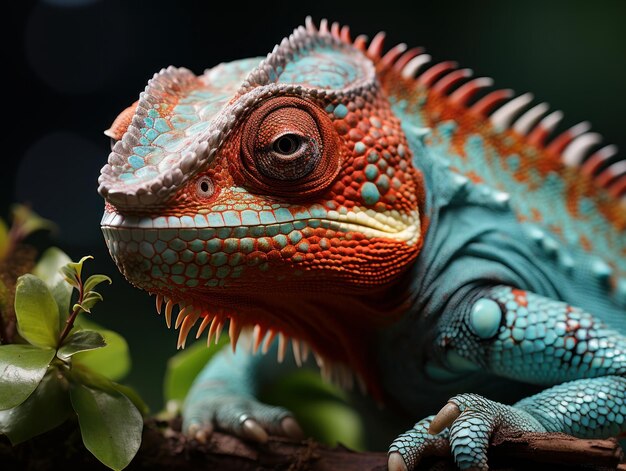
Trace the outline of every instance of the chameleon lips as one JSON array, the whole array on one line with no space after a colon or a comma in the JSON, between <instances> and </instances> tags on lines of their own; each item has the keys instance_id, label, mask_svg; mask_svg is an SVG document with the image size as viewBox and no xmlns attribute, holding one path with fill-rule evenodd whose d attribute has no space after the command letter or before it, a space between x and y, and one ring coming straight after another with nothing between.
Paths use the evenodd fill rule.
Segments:
<instances>
[{"instance_id":1,"label":"chameleon lips","mask_svg":"<svg viewBox=\"0 0 626 471\"><path fill-rule=\"evenodd\" d=\"M386 237L412 244L419 239L421 229L418 211L408 214L403 214L396 210L378 212L368 208L352 207L349 211L344 208L330 209L318 203L304 207L296 207L287 205L265 210L246 210L206 211L193 215L149 217L127 216L110 209L105 212L101 221L101 227L106 228L133 230L141 229L146 230L179 229L183 231L196 230L204 230L203 235L216 235L209 231L238 227L243 232L249 230L254 233L254 227L261 228L284 224L293 224L294 228L301 229L306 225L313 227L326 226L334 230L361 232L370 237Z\"/></svg>"}]
</instances>

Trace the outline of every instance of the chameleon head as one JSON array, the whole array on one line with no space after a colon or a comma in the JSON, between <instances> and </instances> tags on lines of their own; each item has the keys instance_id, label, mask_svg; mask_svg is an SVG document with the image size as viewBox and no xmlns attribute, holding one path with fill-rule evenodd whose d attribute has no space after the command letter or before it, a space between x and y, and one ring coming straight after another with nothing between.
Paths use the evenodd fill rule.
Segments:
<instances>
[{"instance_id":1,"label":"chameleon head","mask_svg":"<svg viewBox=\"0 0 626 471\"><path fill-rule=\"evenodd\" d=\"M270 330L304 340L328 356L344 356L325 344L323 324L349 324L359 314L361 323L368 322L367 309L354 314L344 302L349 297L364 299L392 285L416 257L421 246L424 226L422 177L411 163L412 156L401 128L380 89L374 63L347 39L310 27L298 29L266 58L247 59L219 65L198 76L180 67L164 69L152 78L137 103L120 115L108 132L115 142L107 164L102 168L99 191L106 200L102 229L112 257L129 282L184 308L181 332L183 345L190 326L200 319L214 331L230 318L231 337L246 325L263 335Z\"/></svg>"}]
</instances>

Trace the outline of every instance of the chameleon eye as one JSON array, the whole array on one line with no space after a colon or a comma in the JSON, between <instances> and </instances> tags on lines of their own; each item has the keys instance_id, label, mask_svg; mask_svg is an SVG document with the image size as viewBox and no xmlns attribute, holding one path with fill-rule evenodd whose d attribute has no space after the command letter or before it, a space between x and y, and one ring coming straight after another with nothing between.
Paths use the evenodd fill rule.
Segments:
<instances>
[{"instance_id":1,"label":"chameleon eye","mask_svg":"<svg viewBox=\"0 0 626 471\"><path fill-rule=\"evenodd\" d=\"M241 140L241 163L249 184L266 193L282 196L305 196L322 191L329 186L339 169L339 159L337 151L337 135L327 115L315 106L301 99L292 97L279 97L268 101L252 112L243 129Z\"/></svg>"},{"instance_id":2,"label":"chameleon eye","mask_svg":"<svg viewBox=\"0 0 626 471\"><path fill-rule=\"evenodd\" d=\"M208 198L212 196L214 192L214 186L210 178L205 176L198 179L196 183L196 192L198 197L203 198Z\"/></svg>"}]
</instances>

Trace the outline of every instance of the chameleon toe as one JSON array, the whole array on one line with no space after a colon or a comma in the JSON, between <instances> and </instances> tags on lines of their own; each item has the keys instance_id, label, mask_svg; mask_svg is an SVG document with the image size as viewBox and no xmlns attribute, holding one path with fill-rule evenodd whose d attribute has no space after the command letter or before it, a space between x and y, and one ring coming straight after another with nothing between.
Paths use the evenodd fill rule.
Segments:
<instances>
[{"instance_id":1,"label":"chameleon toe","mask_svg":"<svg viewBox=\"0 0 626 471\"><path fill-rule=\"evenodd\" d=\"M197 441L204 444L208 442L208 440L212 434L213 430L212 427L205 427L205 428L198 430L193 436Z\"/></svg>"},{"instance_id":2,"label":"chameleon toe","mask_svg":"<svg viewBox=\"0 0 626 471\"><path fill-rule=\"evenodd\" d=\"M414 469L424 456L436 456L441 457L450 456L450 446L448 438L449 433L447 429L436 435L432 435L427 431L434 416L430 416L414 424L413 428L398 436L392 443L389 448L390 469ZM391 464L395 464L396 468L391 468ZM391 462L391 458L396 455L399 456L394 458ZM396 467L401 464L406 467Z\"/></svg>"},{"instance_id":3,"label":"chameleon toe","mask_svg":"<svg viewBox=\"0 0 626 471\"><path fill-rule=\"evenodd\" d=\"M253 419L246 419L242 425L242 432L245 437L257 442L264 443L268 442L268 435L266 431Z\"/></svg>"},{"instance_id":4,"label":"chameleon toe","mask_svg":"<svg viewBox=\"0 0 626 471\"><path fill-rule=\"evenodd\" d=\"M454 421L460 416L461 412L459 408L456 404L452 403L447 403L439 412L434 418L431 423L428 429L428 433L435 435L441 432L446 428L451 426Z\"/></svg>"},{"instance_id":5,"label":"chameleon toe","mask_svg":"<svg viewBox=\"0 0 626 471\"><path fill-rule=\"evenodd\" d=\"M210 423L201 424L199 423L192 423L187 429L186 433L188 437L194 439L203 444L207 442L213 432L213 425Z\"/></svg>"},{"instance_id":6,"label":"chameleon toe","mask_svg":"<svg viewBox=\"0 0 626 471\"><path fill-rule=\"evenodd\" d=\"M304 433L294 418L290 417L285 417L281 422L282 429L285 435L296 440L301 440L305 437Z\"/></svg>"},{"instance_id":7,"label":"chameleon toe","mask_svg":"<svg viewBox=\"0 0 626 471\"><path fill-rule=\"evenodd\" d=\"M400 453L396 452L390 452L388 459L388 471L409 471Z\"/></svg>"}]
</instances>

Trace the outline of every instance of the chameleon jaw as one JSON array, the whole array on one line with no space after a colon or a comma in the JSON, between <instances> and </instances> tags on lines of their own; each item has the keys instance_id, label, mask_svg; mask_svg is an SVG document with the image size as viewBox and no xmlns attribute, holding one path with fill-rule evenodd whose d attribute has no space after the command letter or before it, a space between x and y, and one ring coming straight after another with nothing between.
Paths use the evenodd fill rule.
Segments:
<instances>
[{"instance_id":1,"label":"chameleon jaw","mask_svg":"<svg viewBox=\"0 0 626 471\"><path fill-rule=\"evenodd\" d=\"M202 319L194 337L198 340L208 327L207 342L207 348L214 344L218 344L225 326L228 320L228 333L233 353L235 353L238 346L245 349L255 355L259 353L266 355L274 341L278 341L277 356L278 363L285 361L288 346L290 342L295 363L300 369L312 355L320 370L322 379L339 387L346 390L352 390L356 381L363 395L367 393L366 382L359 374L347 365L332 360L309 345L307 341L289 335L279 328L267 327L261 323L245 324L234 315L221 312L211 313L193 304L175 300L161 294L156 294L155 302L157 314L164 314L167 327L171 329L174 309L178 307L178 313L173 323L175 331L180 329L177 344L177 349L185 348L186 342L192 328Z\"/></svg>"}]
</instances>

